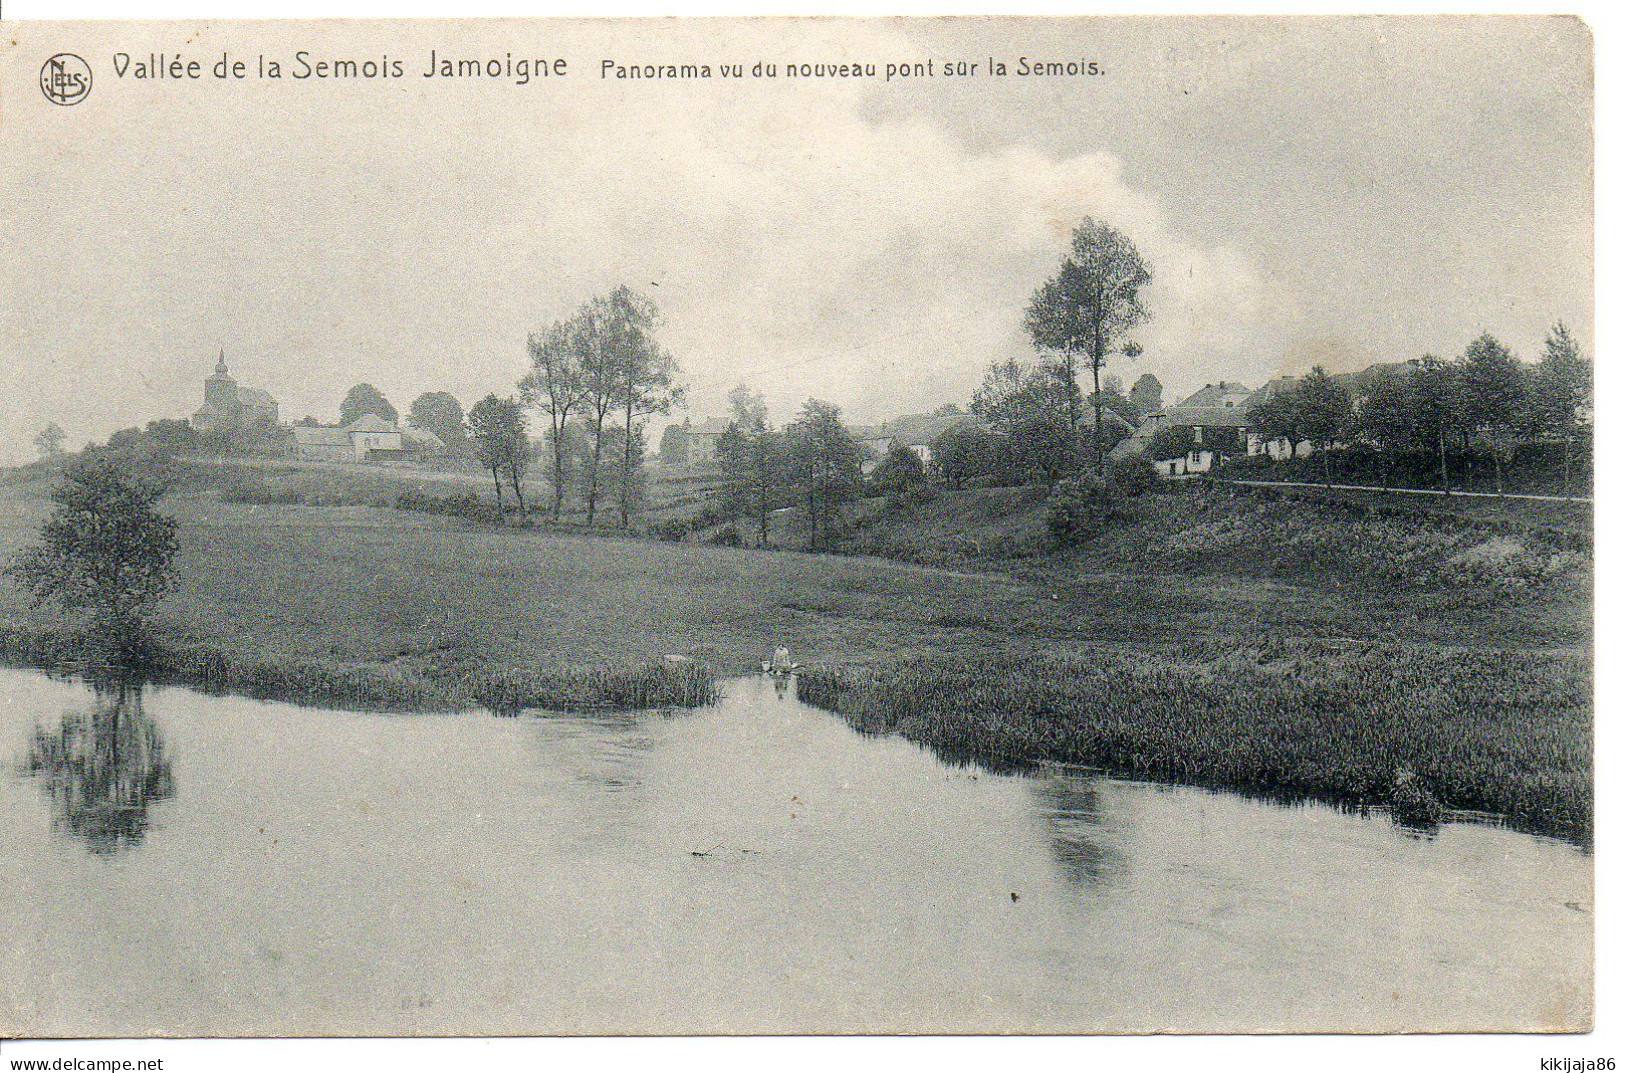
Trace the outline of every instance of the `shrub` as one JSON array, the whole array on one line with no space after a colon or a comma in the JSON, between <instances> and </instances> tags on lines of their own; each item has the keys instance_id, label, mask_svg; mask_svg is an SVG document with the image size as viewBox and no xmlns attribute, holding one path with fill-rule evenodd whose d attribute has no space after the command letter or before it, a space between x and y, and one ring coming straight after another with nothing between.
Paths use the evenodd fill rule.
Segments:
<instances>
[{"instance_id":1,"label":"shrub","mask_svg":"<svg viewBox=\"0 0 1625 1073\"><path fill-rule=\"evenodd\" d=\"M434 496L415 491L409 490L398 495L393 504L394 510L411 511L463 518L468 520L491 523L501 523L504 519L495 504L486 502L470 492L446 496Z\"/></svg>"},{"instance_id":2,"label":"shrub","mask_svg":"<svg viewBox=\"0 0 1625 1073\"><path fill-rule=\"evenodd\" d=\"M926 473L924 465L916 453L905 445L895 442L870 476L869 483L874 490L882 494L902 493L924 485L926 481Z\"/></svg>"},{"instance_id":3,"label":"shrub","mask_svg":"<svg viewBox=\"0 0 1625 1073\"><path fill-rule=\"evenodd\" d=\"M692 530L692 524L689 519L676 518L650 524L649 532L661 540L673 542L682 542Z\"/></svg>"},{"instance_id":4,"label":"shrub","mask_svg":"<svg viewBox=\"0 0 1625 1073\"><path fill-rule=\"evenodd\" d=\"M1126 457L1112 460L1108 463L1107 482L1111 491L1119 496L1132 498L1159 489L1161 480L1152 462L1144 454L1136 453Z\"/></svg>"},{"instance_id":5,"label":"shrub","mask_svg":"<svg viewBox=\"0 0 1625 1073\"><path fill-rule=\"evenodd\" d=\"M707 538L705 543L716 546L735 547L743 547L745 542L736 525L729 524Z\"/></svg>"},{"instance_id":6,"label":"shrub","mask_svg":"<svg viewBox=\"0 0 1625 1073\"><path fill-rule=\"evenodd\" d=\"M1103 531L1117 514L1113 495L1105 483L1089 474L1057 482L1046 502L1048 526L1055 541L1062 546L1073 546L1086 542Z\"/></svg>"}]
</instances>

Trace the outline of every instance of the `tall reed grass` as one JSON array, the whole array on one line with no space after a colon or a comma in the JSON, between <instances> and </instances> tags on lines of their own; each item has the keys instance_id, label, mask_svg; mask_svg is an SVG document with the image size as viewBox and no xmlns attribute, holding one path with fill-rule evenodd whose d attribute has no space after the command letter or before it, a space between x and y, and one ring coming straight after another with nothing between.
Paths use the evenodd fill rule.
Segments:
<instances>
[{"instance_id":1,"label":"tall reed grass","mask_svg":"<svg viewBox=\"0 0 1625 1073\"><path fill-rule=\"evenodd\" d=\"M803 700L844 715L861 730L902 735L957 759L1009 766L1045 760L1096 765L1119 774L1292 797L1316 797L1353 804L1406 805L1426 794L1447 807L1500 813L1521 828L1586 841L1592 830L1590 665L1585 656L1563 653L1417 650L1388 645L1309 643L1292 653L1262 649L1202 658L1104 651L1074 658L919 659L885 667L827 667L803 673L798 689Z\"/></svg>"},{"instance_id":2,"label":"tall reed grass","mask_svg":"<svg viewBox=\"0 0 1625 1073\"><path fill-rule=\"evenodd\" d=\"M701 706L717 699L716 675L704 664L651 662L621 666L563 666L547 669L429 668L422 672L391 666L345 664L321 659L259 659L205 646L179 645L160 639L145 640L135 665L122 668L153 681L180 684L210 692L228 693L301 704L384 711L456 710L480 704L504 715L529 708L555 711L624 710ZM0 627L0 662L44 669L89 673L107 669L106 647L84 633Z\"/></svg>"}]
</instances>

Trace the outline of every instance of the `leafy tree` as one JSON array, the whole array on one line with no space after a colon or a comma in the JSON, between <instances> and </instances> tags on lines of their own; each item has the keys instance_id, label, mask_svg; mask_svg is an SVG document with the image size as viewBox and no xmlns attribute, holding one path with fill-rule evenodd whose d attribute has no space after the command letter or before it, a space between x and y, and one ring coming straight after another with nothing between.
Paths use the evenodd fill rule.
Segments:
<instances>
[{"instance_id":1,"label":"leafy tree","mask_svg":"<svg viewBox=\"0 0 1625 1073\"><path fill-rule=\"evenodd\" d=\"M125 451L141 447L147 442L139 428L132 427L117 430L109 436L107 445L110 449Z\"/></svg>"},{"instance_id":2,"label":"leafy tree","mask_svg":"<svg viewBox=\"0 0 1625 1073\"><path fill-rule=\"evenodd\" d=\"M1344 436L1351 427L1353 416L1352 400L1347 390L1327 373L1323 367L1317 365L1299 382L1294 390L1298 400L1299 424L1302 434L1322 456L1326 483L1330 484L1330 472L1328 448Z\"/></svg>"},{"instance_id":3,"label":"leafy tree","mask_svg":"<svg viewBox=\"0 0 1625 1073\"><path fill-rule=\"evenodd\" d=\"M467 429L464 411L459 401L452 394L442 391L422 393L412 402L406 422L410 427L433 434L452 452L462 452L467 446Z\"/></svg>"},{"instance_id":4,"label":"leafy tree","mask_svg":"<svg viewBox=\"0 0 1625 1073\"><path fill-rule=\"evenodd\" d=\"M1097 474L1103 475L1105 464L1101 371L1109 354L1129 345L1124 336L1147 317L1140 293L1152 280L1151 272L1132 242L1118 230L1087 217L1073 234L1070 252L1064 257L1058 273L1037 289L1026 313L1025 326L1036 348L1061 354L1066 377L1074 389L1067 399L1069 430L1075 434L1079 420L1079 400L1076 393L1078 359L1086 359L1092 372L1095 427L1095 460Z\"/></svg>"},{"instance_id":5,"label":"leafy tree","mask_svg":"<svg viewBox=\"0 0 1625 1073\"><path fill-rule=\"evenodd\" d=\"M1414 372L1398 372L1385 369L1367 382L1352 429L1360 441L1375 449L1383 469L1383 488L1387 488L1393 474L1394 456L1428 449L1428 443L1417 423L1419 411L1415 397Z\"/></svg>"},{"instance_id":6,"label":"leafy tree","mask_svg":"<svg viewBox=\"0 0 1625 1073\"><path fill-rule=\"evenodd\" d=\"M41 529L40 543L18 553L6 567L6 573L32 592L35 606L51 600L69 612L88 612L97 634L124 644L138 640L146 610L172 584L178 543L176 521L154 507L168 489L168 479L152 457L103 450L86 452L70 464L52 495L57 508Z\"/></svg>"},{"instance_id":7,"label":"leafy tree","mask_svg":"<svg viewBox=\"0 0 1625 1073\"><path fill-rule=\"evenodd\" d=\"M1304 430L1304 416L1301 393L1294 388L1277 392L1263 402L1252 407L1247 416L1252 428L1268 441L1284 438L1288 443L1289 458L1296 457L1297 444L1308 438Z\"/></svg>"},{"instance_id":8,"label":"leafy tree","mask_svg":"<svg viewBox=\"0 0 1625 1073\"><path fill-rule=\"evenodd\" d=\"M560 517L566 498L565 490L574 490L578 497L584 499L591 454L590 437L583 421L576 419L569 422L556 434L550 428L544 435L543 449L553 461L555 486L554 518Z\"/></svg>"},{"instance_id":9,"label":"leafy tree","mask_svg":"<svg viewBox=\"0 0 1625 1073\"><path fill-rule=\"evenodd\" d=\"M894 440L885 455L870 475L870 483L876 489L884 493L904 492L925 486L927 477L925 466L916 452L905 444Z\"/></svg>"},{"instance_id":10,"label":"leafy tree","mask_svg":"<svg viewBox=\"0 0 1625 1073\"><path fill-rule=\"evenodd\" d=\"M1013 360L991 364L971 403L971 412L1006 441L1007 454L1016 471L1015 480L1053 482L1076 468L1080 443L1068 415L1077 400L1076 386L1063 366L1052 363L1031 364Z\"/></svg>"},{"instance_id":11,"label":"leafy tree","mask_svg":"<svg viewBox=\"0 0 1625 1073\"><path fill-rule=\"evenodd\" d=\"M396 409L378 389L369 383L361 383L352 387L340 404L340 424L347 426L367 414L372 414L392 424L398 423L399 415Z\"/></svg>"},{"instance_id":12,"label":"leafy tree","mask_svg":"<svg viewBox=\"0 0 1625 1073\"><path fill-rule=\"evenodd\" d=\"M43 461L59 457L64 453L63 444L66 438L66 434L57 423L51 422L35 436L33 442L39 456Z\"/></svg>"},{"instance_id":13,"label":"leafy tree","mask_svg":"<svg viewBox=\"0 0 1625 1073\"><path fill-rule=\"evenodd\" d=\"M1354 428L1360 440L1375 448L1381 461L1384 489L1390 484L1393 456L1416 449L1422 438L1419 434L1411 375L1384 370L1367 383Z\"/></svg>"},{"instance_id":14,"label":"leafy tree","mask_svg":"<svg viewBox=\"0 0 1625 1073\"><path fill-rule=\"evenodd\" d=\"M1450 490L1447 443L1462 427L1466 419L1460 383L1460 368L1433 355L1423 355L1410 379L1410 396L1408 403L1417 444L1437 449L1439 462L1441 487L1448 497Z\"/></svg>"},{"instance_id":15,"label":"leafy tree","mask_svg":"<svg viewBox=\"0 0 1625 1073\"><path fill-rule=\"evenodd\" d=\"M158 419L147 423L145 430L145 438L156 447L171 450L179 450L195 446L198 440L196 431L187 420L179 419Z\"/></svg>"},{"instance_id":16,"label":"leafy tree","mask_svg":"<svg viewBox=\"0 0 1625 1073\"><path fill-rule=\"evenodd\" d=\"M666 370L668 390L672 368L653 341L652 334L658 315L652 302L623 285L606 294L590 298L573 319L577 329L571 333L579 362L582 392L581 410L586 420L591 440L592 454L585 495L588 525L596 518L611 413L622 409L635 420L638 412L660 412L647 407L665 405L668 409L673 401L658 386L644 382L645 374L654 375L654 370Z\"/></svg>"},{"instance_id":17,"label":"leafy tree","mask_svg":"<svg viewBox=\"0 0 1625 1073\"><path fill-rule=\"evenodd\" d=\"M685 424L671 423L663 431L658 451L658 456L662 464L671 467L679 466L686 460L688 429Z\"/></svg>"},{"instance_id":18,"label":"leafy tree","mask_svg":"<svg viewBox=\"0 0 1625 1073\"><path fill-rule=\"evenodd\" d=\"M493 393L478 401L469 411L467 420L474 454L492 474L499 510L503 510L502 477L508 478L522 515L526 510L521 483L530 457L530 448L523 408L514 398L499 398Z\"/></svg>"},{"instance_id":19,"label":"leafy tree","mask_svg":"<svg viewBox=\"0 0 1625 1073\"><path fill-rule=\"evenodd\" d=\"M749 516L756 522L759 546L767 546L769 538L769 518L774 504L779 501L785 478L784 439L768 422L766 404L760 395L741 383L729 395L732 419L728 428L717 440L717 459L723 478L724 507L734 516Z\"/></svg>"},{"instance_id":20,"label":"leafy tree","mask_svg":"<svg viewBox=\"0 0 1625 1073\"><path fill-rule=\"evenodd\" d=\"M962 488L973 482L1013 483L1017 472L1009 442L1006 438L972 422L964 422L950 427L942 432L932 444L933 461L941 480L951 488Z\"/></svg>"},{"instance_id":21,"label":"leafy tree","mask_svg":"<svg viewBox=\"0 0 1625 1073\"><path fill-rule=\"evenodd\" d=\"M1129 399L1136 412L1135 422L1141 422L1155 412L1161 409L1163 388L1161 383L1153 374L1145 373L1140 376L1130 390Z\"/></svg>"},{"instance_id":22,"label":"leafy tree","mask_svg":"<svg viewBox=\"0 0 1625 1073\"><path fill-rule=\"evenodd\" d=\"M1190 426L1167 425L1156 429L1149 441L1147 452L1150 458L1156 462L1185 457L1197 447L1193 430Z\"/></svg>"},{"instance_id":23,"label":"leafy tree","mask_svg":"<svg viewBox=\"0 0 1625 1073\"><path fill-rule=\"evenodd\" d=\"M567 485L570 438L566 434L572 415L583 405L587 392L584 359L590 343L585 337L586 326L583 312L571 320L555 322L540 333L532 333L526 341L532 367L518 385L526 405L546 412L549 423L545 438L552 457L553 519L558 520L562 513Z\"/></svg>"},{"instance_id":24,"label":"leafy tree","mask_svg":"<svg viewBox=\"0 0 1625 1073\"><path fill-rule=\"evenodd\" d=\"M841 420L839 406L811 398L804 406L801 416L786 429L787 457L791 478L806 498L809 530L809 548L816 549L831 536L833 522L838 516L841 505L855 495L861 483L861 450Z\"/></svg>"},{"instance_id":25,"label":"leafy tree","mask_svg":"<svg viewBox=\"0 0 1625 1073\"><path fill-rule=\"evenodd\" d=\"M1563 496L1569 496L1571 484L1570 471L1574 442L1583 426L1583 417L1593 405L1593 380L1591 364L1582 354L1566 325L1559 321L1551 330L1546 340L1542 359L1534 374L1533 393L1537 424L1545 433L1563 438Z\"/></svg>"},{"instance_id":26,"label":"leafy tree","mask_svg":"<svg viewBox=\"0 0 1625 1073\"><path fill-rule=\"evenodd\" d=\"M1523 364L1503 345L1487 332L1468 345L1460 367L1462 401L1469 426L1488 448L1494 461L1497 493L1504 495L1503 467L1512 457L1520 440L1534 423L1529 401L1529 377Z\"/></svg>"},{"instance_id":27,"label":"leafy tree","mask_svg":"<svg viewBox=\"0 0 1625 1073\"><path fill-rule=\"evenodd\" d=\"M603 492L611 502L615 503L623 519L629 519L632 513L641 508L646 497L647 483L642 464L645 456L645 442L641 427L634 427L629 443L625 427L613 426L605 429L605 445L607 454L620 460L605 473Z\"/></svg>"},{"instance_id":28,"label":"leafy tree","mask_svg":"<svg viewBox=\"0 0 1625 1073\"><path fill-rule=\"evenodd\" d=\"M615 312L613 341L620 382L619 389L625 432L622 438L620 488L636 487L643 456L641 445L643 420L649 416L667 414L682 401L683 389L675 382L679 370L674 359L652 336L660 321L659 310L652 300L622 285L610 293L611 306ZM630 528L632 496L619 495L621 529Z\"/></svg>"}]
</instances>

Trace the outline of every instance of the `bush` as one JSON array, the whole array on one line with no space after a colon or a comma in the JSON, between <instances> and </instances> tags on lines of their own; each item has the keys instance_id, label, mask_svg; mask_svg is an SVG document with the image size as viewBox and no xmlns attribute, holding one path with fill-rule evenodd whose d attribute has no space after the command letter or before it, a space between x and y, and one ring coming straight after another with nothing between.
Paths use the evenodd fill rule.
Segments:
<instances>
[{"instance_id":1,"label":"bush","mask_svg":"<svg viewBox=\"0 0 1625 1073\"><path fill-rule=\"evenodd\" d=\"M885 456L874 470L869 479L870 486L879 494L897 494L923 486L926 481L926 471L923 463L914 451L900 443L893 443Z\"/></svg>"},{"instance_id":2,"label":"bush","mask_svg":"<svg viewBox=\"0 0 1625 1073\"><path fill-rule=\"evenodd\" d=\"M484 501L472 493L464 493L446 496L434 496L411 490L398 494L393 504L394 509L463 518L469 520L496 524L503 522L503 517L495 504Z\"/></svg>"},{"instance_id":3,"label":"bush","mask_svg":"<svg viewBox=\"0 0 1625 1073\"><path fill-rule=\"evenodd\" d=\"M1112 460L1108 463L1107 484L1111 491L1118 496L1132 498L1158 489L1162 481L1154 465L1146 455L1137 453L1126 457Z\"/></svg>"},{"instance_id":4,"label":"bush","mask_svg":"<svg viewBox=\"0 0 1625 1073\"><path fill-rule=\"evenodd\" d=\"M707 538L705 543L716 546L733 547L743 547L745 542L736 525L729 524Z\"/></svg>"},{"instance_id":5,"label":"bush","mask_svg":"<svg viewBox=\"0 0 1625 1073\"><path fill-rule=\"evenodd\" d=\"M649 526L649 532L661 540L672 542L682 542L692 530L692 523L687 519L675 518L654 523Z\"/></svg>"},{"instance_id":6,"label":"bush","mask_svg":"<svg viewBox=\"0 0 1625 1073\"><path fill-rule=\"evenodd\" d=\"M1057 482L1046 502L1048 527L1056 542L1063 546L1077 546L1102 533L1117 514L1115 499L1107 485L1091 474Z\"/></svg>"}]
</instances>

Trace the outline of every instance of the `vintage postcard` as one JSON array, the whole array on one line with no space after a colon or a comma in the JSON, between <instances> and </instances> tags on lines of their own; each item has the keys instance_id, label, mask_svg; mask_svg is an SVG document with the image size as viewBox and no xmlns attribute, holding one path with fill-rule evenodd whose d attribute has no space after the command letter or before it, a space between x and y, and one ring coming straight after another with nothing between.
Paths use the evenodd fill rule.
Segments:
<instances>
[{"instance_id":1,"label":"vintage postcard","mask_svg":"<svg viewBox=\"0 0 1625 1073\"><path fill-rule=\"evenodd\" d=\"M0 1035L34 1037L967 1033L1587 1032L1593 1023L1592 54L1588 28L1567 17L15 22L0 32L0 827Z\"/></svg>"}]
</instances>

